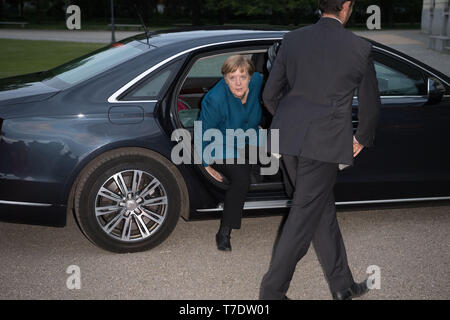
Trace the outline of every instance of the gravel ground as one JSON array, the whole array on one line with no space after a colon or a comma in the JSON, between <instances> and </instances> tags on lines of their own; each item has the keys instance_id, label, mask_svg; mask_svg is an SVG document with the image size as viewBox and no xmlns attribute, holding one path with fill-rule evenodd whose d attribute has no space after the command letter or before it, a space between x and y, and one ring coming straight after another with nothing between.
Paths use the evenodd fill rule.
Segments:
<instances>
[{"instance_id":1,"label":"gravel ground","mask_svg":"<svg viewBox=\"0 0 450 320\"><path fill-rule=\"evenodd\" d=\"M67 228L58 229L43 227L0 223L0 299L187 299L202 300L217 299L238 300L257 299L260 282L267 269L277 228L281 220L281 216L245 218L241 229L232 233L233 252L229 253L219 252L215 246L214 237L218 224L218 220L209 220L188 222L180 220L173 234L161 245L147 252L132 254L111 254L96 247L86 240L70 216ZM450 273L450 240L448 231L450 227L450 204L420 205L389 208L339 209L338 218L346 245L349 262L356 281L363 281L367 276L367 268L372 265L379 266L381 273L381 288L373 290L360 299L450 299ZM330 294L312 246L308 253L298 265L288 295L294 299L331 299ZM70 265L79 266L81 273L81 290L69 290L65 284L70 275L65 272Z\"/></svg>"}]
</instances>

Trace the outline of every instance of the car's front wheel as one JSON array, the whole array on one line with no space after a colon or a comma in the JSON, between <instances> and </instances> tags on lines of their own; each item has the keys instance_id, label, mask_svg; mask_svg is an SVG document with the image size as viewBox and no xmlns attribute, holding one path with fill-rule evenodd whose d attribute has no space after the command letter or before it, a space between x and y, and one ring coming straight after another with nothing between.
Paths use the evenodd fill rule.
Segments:
<instances>
[{"instance_id":1,"label":"car's front wheel","mask_svg":"<svg viewBox=\"0 0 450 320\"><path fill-rule=\"evenodd\" d=\"M147 250L157 245L166 239L176 226L181 210L187 210L188 204L186 188L183 179L173 164L158 154L151 151L137 148L127 148L108 152L96 159L83 171L76 189L74 201L76 218L83 233L95 244L109 251L121 253Z\"/></svg>"}]
</instances>

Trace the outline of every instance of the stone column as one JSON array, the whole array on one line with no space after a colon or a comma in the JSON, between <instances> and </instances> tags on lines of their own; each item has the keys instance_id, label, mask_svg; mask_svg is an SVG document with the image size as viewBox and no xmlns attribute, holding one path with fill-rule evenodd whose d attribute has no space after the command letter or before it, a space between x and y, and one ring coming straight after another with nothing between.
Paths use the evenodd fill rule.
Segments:
<instances>
[{"instance_id":1,"label":"stone column","mask_svg":"<svg viewBox=\"0 0 450 320\"><path fill-rule=\"evenodd\" d=\"M444 52L450 53L450 39L449 4L449 0L434 0L434 7L432 10L430 27L429 34L429 48L439 51ZM433 2L431 5L433 6Z\"/></svg>"},{"instance_id":2,"label":"stone column","mask_svg":"<svg viewBox=\"0 0 450 320\"><path fill-rule=\"evenodd\" d=\"M434 0L435 3L433 13L433 17L431 25L431 34L434 35L441 36L445 36L447 33L447 28L448 16L446 13L448 12L448 8L449 0Z\"/></svg>"},{"instance_id":3,"label":"stone column","mask_svg":"<svg viewBox=\"0 0 450 320\"><path fill-rule=\"evenodd\" d=\"M450 37L450 1L447 1L447 6L445 14L446 14L447 22L447 28L446 33L447 37Z\"/></svg>"},{"instance_id":4,"label":"stone column","mask_svg":"<svg viewBox=\"0 0 450 320\"><path fill-rule=\"evenodd\" d=\"M434 4L434 0L423 0L422 18L421 23L421 27L422 33L429 34L430 34L431 30L430 31L431 27L433 12Z\"/></svg>"}]
</instances>

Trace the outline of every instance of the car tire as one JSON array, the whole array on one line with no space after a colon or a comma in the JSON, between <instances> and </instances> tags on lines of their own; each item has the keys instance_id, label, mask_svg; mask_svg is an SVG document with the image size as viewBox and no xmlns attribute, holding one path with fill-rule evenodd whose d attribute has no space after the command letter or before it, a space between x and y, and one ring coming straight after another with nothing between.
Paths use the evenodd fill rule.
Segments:
<instances>
[{"instance_id":1,"label":"car tire","mask_svg":"<svg viewBox=\"0 0 450 320\"><path fill-rule=\"evenodd\" d=\"M74 200L75 216L80 228L87 238L96 245L106 250L117 253L125 253L149 250L164 241L174 229L183 210L189 210L189 203L186 185L177 168L168 160L156 152L139 148L125 148L107 152L94 160L86 167L80 175L75 191Z\"/></svg>"}]
</instances>

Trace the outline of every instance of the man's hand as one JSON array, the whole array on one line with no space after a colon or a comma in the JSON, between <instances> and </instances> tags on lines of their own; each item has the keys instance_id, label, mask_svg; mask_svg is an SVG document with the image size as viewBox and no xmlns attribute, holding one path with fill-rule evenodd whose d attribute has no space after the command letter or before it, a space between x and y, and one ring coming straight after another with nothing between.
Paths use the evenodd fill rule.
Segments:
<instances>
[{"instance_id":1,"label":"man's hand","mask_svg":"<svg viewBox=\"0 0 450 320\"><path fill-rule=\"evenodd\" d=\"M275 153L271 153L271 155L278 159L282 158L281 157L281 154Z\"/></svg>"},{"instance_id":2,"label":"man's hand","mask_svg":"<svg viewBox=\"0 0 450 320\"><path fill-rule=\"evenodd\" d=\"M222 177L219 172L214 169L210 166L206 166L208 167L205 167L206 171L215 179L220 182L224 182L223 181Z\"/></svg>"},{"instance_id":3,"label":"man's hand","mask_svg":"<svg viewBox=\"0 0 450 320\"><path fill-rule=\"evenodd\" d=\"M364 146L359 143L353 135L353 155L355 159L357 155L363 150Z\"/></svg>"}]
</instances>

